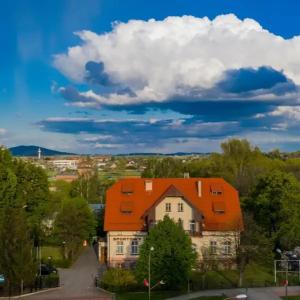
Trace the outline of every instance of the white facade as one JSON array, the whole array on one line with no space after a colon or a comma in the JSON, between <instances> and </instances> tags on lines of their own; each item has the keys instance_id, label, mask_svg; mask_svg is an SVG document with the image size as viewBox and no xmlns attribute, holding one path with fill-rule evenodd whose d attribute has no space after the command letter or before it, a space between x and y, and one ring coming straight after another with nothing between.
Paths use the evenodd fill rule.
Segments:
<instances>
[{"instance_id":1,"label":"white facade","mask_svg":"<svg viewBox=\"0 0 300 300\"><path fill-rule=\"evenodd\" d=\"M78 164L78 160L53 160L51 162L54 167L58 169L64 169L64 170L68 169L73 170L77 170Z\"/></svg>"},{"instance_id":2,"label":"white facade","mask_svg":"<svg viewBox=\"0 0 300 300\"><path fill-rule=\"evenodd\" d=\"M167 215L176 222L180 222L184 230L190 233L193 246L197 253L199 260L208 259L232 259L235 255L236 244L238 240L238 233L233 231L206 231L201 227L202 220L197 213L192 205L179 196L166 196L158 202L148 214L148 224L150 228ZM132 267L138 258L138 249L143 242L145 237L148 233L145 231L110 231L107 235L107 261L109 266L116 267Z\"/></svg>"}]
</instances>

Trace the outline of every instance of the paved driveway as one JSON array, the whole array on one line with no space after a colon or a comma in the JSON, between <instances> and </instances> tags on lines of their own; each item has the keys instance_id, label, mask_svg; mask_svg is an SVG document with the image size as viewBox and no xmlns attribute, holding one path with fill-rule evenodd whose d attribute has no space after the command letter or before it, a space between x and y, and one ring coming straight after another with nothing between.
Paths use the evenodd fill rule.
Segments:
<instances>
[{"instance_id":1,"label":"paved driveway","mask_svg":"<svg viewBox=\"0 0 300 300\"><path fill-rule=\"evenodd\" d=\"M98 289L94 286L94 278L98 271L99 265L94 250L91 248L86 248L82 254L71 268L67 269L62 269L58 272L60 273L61 288L52 291L40 293L35 295L29 296L24 299L29 300L37 300L72 299L76 300L83 299L94 299L109 300L113 298L110 295L103 292Z\"/></svg>"},{"instance_id":2,"label":"paved driveway","mask_svg":"<svg viewBox=\"0 0 300 300\"><path fill-rule=\"evenodd\" d=\"M248 300L281 300L280 296L281 297L285 295L285 287L267 287L265 288L249 288L247 292ZM224 290L212 290L202 291L191 293L187 295L184 295L172 298L169 298L169 300L186 300L191 299L202 296L212 296L225 295L228 297L233 297L239 294L245 294L247 290L243 289L228 289ZM288 288L288 295L300 295L300 286L293 286Z\"/></svg>"}]
</instances>

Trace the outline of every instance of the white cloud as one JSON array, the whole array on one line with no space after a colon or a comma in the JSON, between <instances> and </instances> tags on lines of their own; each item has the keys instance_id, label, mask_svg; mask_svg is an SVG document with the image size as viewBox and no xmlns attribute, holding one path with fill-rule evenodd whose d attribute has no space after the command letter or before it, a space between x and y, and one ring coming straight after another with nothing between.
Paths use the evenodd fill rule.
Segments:
<instances>
[{"instance_id":1,"label":"white cloud","mask_svg":"<svg viewBox=\"0 0 300 300\"><path fill-rule=\"evenodd\" d=\"M273 111L269 113L268 114L268 115L273 116L281 116L298 121L300 121L300 106L279 106Z\"/></svg>"},{"instance_id":2,"label":"white cloud","mask_svg":"<svg viewBox=\"0 0 300 300\"><path fill-rule=\"evenodd\" d=\"M91 91L84 92L80 95L91 100L87 103L81 101L75 102L80 106L108 104L112 105L154 101L161 102L176 96L181 96L194 91L200 96L202 92L215 86L216 83L222 79L226 70L252 67L269 66L276 70L281 71L298 85L300 84L300 35L287 40L264 29L253 19L240 20L233 14L219 16L212 20L190 16L176 17L169 17L161 21L152 19L148 21L132 20L127 23L115 23L112 31L104 34L99 35L90 31L81 31L76 33L82 41L82 45L69 48L67 54L59 54L54 57L54 65L65 75L76 82L83 83L86 75L85 66L88 61L103 62L105 70L113 82L130 88L137 96L121 95L115 93L104 95L99 95ZM271 94L265 97L273 98L275 96Z\"/></svg>"},{"instance_id":3,"label":"white cloud","mask_svg":"<svg viewBox=\"0 0 300 300\"><path fill-rule=\"evenodd\" d=\"M7 130L3 128L0 128L0 136L2 136L6 134L7 132Z\"/></svg>"}]
</instances>

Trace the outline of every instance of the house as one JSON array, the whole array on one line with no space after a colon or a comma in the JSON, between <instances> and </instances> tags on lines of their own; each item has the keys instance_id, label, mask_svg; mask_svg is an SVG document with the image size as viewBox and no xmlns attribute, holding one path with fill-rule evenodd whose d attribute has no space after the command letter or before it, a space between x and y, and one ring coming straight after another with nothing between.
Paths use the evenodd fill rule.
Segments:
<instances>
[{"instance_id":1,"label":"house","mask_svg":"<svg viewBox=\"0 0 300 300\"><path fill-rule=\"evenodd\" d=\"M107 233L107 266L120 266L129 267L134 266L139 254L139 248L149 231L156 223L167 215L175 221L180 222L185 231L190 235L194 248L200 260L206 259L208 255L218 259L235 257L235 246L238 240L240 230L242 230L242 217L238 193L231 185L221 178L155 178L151 179L137 178L126 178L118 181L107 191L104 229Z\"/></svg>"}]
</instances>

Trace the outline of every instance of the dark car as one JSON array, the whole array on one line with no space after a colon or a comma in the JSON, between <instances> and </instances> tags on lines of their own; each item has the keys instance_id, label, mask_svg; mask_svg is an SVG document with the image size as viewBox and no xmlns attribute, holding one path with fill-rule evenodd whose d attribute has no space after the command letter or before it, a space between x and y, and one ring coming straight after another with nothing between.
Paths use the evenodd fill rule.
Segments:
<instances>
[{"instance_id":1,"label":"dark car","mask_svg":"<svg viewBox=\"0 0 300 300\"><path fill-rule=\"evenodd\" d=\"M57 274L57 269L54 267L50 265L45 264L41 264L40 271L41 275L49 275L55 273L53 274Z\"/></svg>"}]
</instances>

